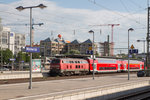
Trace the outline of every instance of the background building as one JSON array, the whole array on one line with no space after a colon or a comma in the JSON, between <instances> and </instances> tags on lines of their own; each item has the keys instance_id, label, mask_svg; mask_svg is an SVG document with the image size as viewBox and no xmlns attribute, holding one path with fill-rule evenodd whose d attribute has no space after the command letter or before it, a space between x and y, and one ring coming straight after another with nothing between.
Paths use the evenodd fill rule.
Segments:
<instances>
[{"instance_id":1,"label":"background building","mask_svg":"<svg viewBox=\"0 0 150 100\"><path fill-rule=\"evenodd\" d=\"M73 50L71 49L76 50L77 50L81 53L79 54L87 54L87 51L92 51L92 44L93 42L89 39L87 39L87 40L83 42L79 42L78 40L75 40L68 44L69 48L68 46L69 49L67 50ZM98 47L96 43L94 44L95 50L95 54L99 52L97 51L98 49L97 50Z\"/></svg>"},{"instance_id":2,"label":"background building","mask_svg":"<svg viewBox=\"0 0 150 100\"><path fill-rule=\"evenodd\" d=\"M13 53L13 54L17 54L20 50L21 52L21 48L24 47L25 47L25 34L22 34L11 32L11 29L6 27L3 27L3 29L1 33L0 34L0 43L3 50L7 49L7 48L11 50Z\"/></svg>"},{"instance_id":3,"label":"background building","mask_svg":"<svg viewBox=\"0 0 150 100\"><path fill-rule=\"evenodd\" d=\"M77 40L72 41L72 42L64 40L64 39L59 38L52 40L50 38L46 38L48 39L42 40L40 42L40 50L41 56L45 58L45 57L49 57L62 54L69 53L70 50L77 50L81 53L79 54L87 54L87 51L90 50L91 52L92 48L92 41L89 39L83 42L80 42ZM96 43L94 44L95 48L95 54L98 53L97 48L98 48Z\"/></svg>"},{"instance_id":4,"label":"background building","mask_svg":"<svg viewBox=\"0 0 150 100\"><path fill-rule=\"evenodd\" d=\"M110 56L111 50L113 50L109 48L111 48L111 43L107 42L106 40L104 43L100 43L100 52L101 56Z\"/></svg>"},{"instance_id":5,"label":"background building","mask_svg":"<svg viewBox=\"0 0 150 100\"><path fill-rule=\"evenodd\" d=\"M65 49L67 50L65 51L69 53L70 50L78 50L80 53L80 47L81 43L80 45L81 41L80 43L79 41L75 39L75 40L67 44L67 48L69 49Z\"/></svg>"},{"instance_id":6,"label":"background building","mask_svg":"<svg viewBox=\"0 0 150 100\"><path fill-rule=\"evenodd\" d=\"M60 39L50 40L52 39L48 38L44 40L41 40L40 43L40 48L41 56L50 57L51 56L55 56L55 55L64 53L64 49L63 49L65 46L66 42L64 40Z\"/></svg>"}]
</instances>

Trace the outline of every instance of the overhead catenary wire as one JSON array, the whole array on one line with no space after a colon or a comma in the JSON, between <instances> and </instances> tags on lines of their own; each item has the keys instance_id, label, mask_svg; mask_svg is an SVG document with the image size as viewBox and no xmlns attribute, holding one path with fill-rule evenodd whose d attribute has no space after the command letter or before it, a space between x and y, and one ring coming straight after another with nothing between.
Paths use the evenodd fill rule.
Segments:
<instances>
[{"instance_id":1,"label":"overhead catenary wire","mask_svg":"<svg viewBox=\"0 0 150 100\"><path fill-rule=\"evenodd\" d=\"M132 1L134 0L129 0L131 3L138 7L143 9L143 7L140 6L142 5L140 5L136 2ZM145 9L146 8L144 8L144 9Z\"/></svg>"},{"instance_id":2,"label":"overhead catenary wire","mask_svg":"<svg viewBox=\"0 0 150 100\"><path fill-rule=\"evenodd\" d=\"M116 14L123 17L123 18L127 18L128 16L123 15L118 12L112 11L112 9L106 7L102 5L97 3L98 2L91 0L87 0L97 6L105 9L109 11L111 11L115 14ZM128 18L130 20L142 25L145 25L143 24L142 24L138 21L134 19Z\"/></svg>"},{"instance_id":3,"label":"overhead catenary wire","mask_svg":"<svg viewBox=\"0 0 150 100\"><path fill-rule=\"evenodd\" d=\"M52 23L59 24L63 24L63 22L56 22L55 20L55 22L51 20L47 19L49 20L45 19L37 18L36 19L46 20L47 21L51 21ZM27 17L29 16L26 16L22 15L21 16ZM10 13L12 14L16 15L14 13ZM6 12L9 13L11 12ZM18 16L20 16L20 15L18 15L17 13ZM62 18L64 18L63 16ZM96 2L95 1L95 3L96 3ZM68 18L67 17L67 19L68 19ZM118 19L117 18L117 20L118 20ZM65 24L66 24L66 23L65 22ZM70 25L70 24L69 23L69 25Z\"/></svg>"},{"instance_id":4,"label":"overhead catenary wire","mask_svg":"<svg viewBox=\"0 0 150 100\"><path fill-rule=\"evenodd\" d=\"M120 0L121 4L122 4L126 11L130 13L130 12L122 0Z\"/></svg>"},{"instance_id":5,"label":"overhead catenary wire","mask_svg":"<svg viewBox=\"0 0 150 100\"><path fill-rule=\"evenodd\" d=\"M63 25L61 24L64 24L64 22L57 22L55 21L54 23L54 20L47 19L39 18L35 18L38 19L48 21L51 23ZM84 27L77 26L79 27L74 27L71 29L67 29L72 31L72 29L79 30L84 30L85 28L85 30L89 28L90 27L85 26L87 27L84 26ZM26 18L29 16L21 15L22 14L17 14L17 16L21 16L20 15L25 17ZM67 24L70 25L70 23ZM49 14L48 12L47 14ZM63 16L62 18L64 18ZM58 28L57 30L59 30ZM96 4L96 1L95 2ZM61 17L61 16L60 15L60 17ZM68 17L67 18L68 20ZM74 19L74 21L75 21L75 20ZM65 24L66 24L66 23L65 22ZM41 27L41 29L42 29L42 28ZM66 29L65 28L65 30L66 30Z\"/></svg>"}]
</instances>

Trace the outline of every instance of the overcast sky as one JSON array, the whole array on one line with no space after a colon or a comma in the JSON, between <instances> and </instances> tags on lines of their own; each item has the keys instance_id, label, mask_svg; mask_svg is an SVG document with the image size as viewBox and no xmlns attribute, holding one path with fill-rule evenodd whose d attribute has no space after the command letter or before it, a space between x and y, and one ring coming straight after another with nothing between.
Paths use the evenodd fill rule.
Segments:
<instances>
[{"instance_id":1,"label":"overcast sky","mask_svg":"<svg viewBox=\"0 0 150 100\"><path fill-rule=\"evenodd\" d=\"M41 26L34 25L34 39L35 43L39 42L49 37L52 38L52 37L57 38L57 34L61 34L64 39L71 41L76 39L82 42L88 39L92 39L92 35L87 32L92 29L95 33L95 42L103 42L107 40L107 35L110 35L110 42L111 40L111 26L107 26L107 24L121 24L118 26L114 26L114 32L113 39L115 44L115 48L123 48L127 48L128 30L130 27L134 28L134 32L130 32L130 45L133 44L135 48L139 49L139 52L143 52L143 43L137 43L136 40L141 39L146 39L147 13L147 0L0 0L0 16L2 19L2 24L5 26L10 27L13 32L19 33L26 34L27 38L27 45L29 42L29 25L25 25L29 23L29 9L26 9L20 12L15 9L16 7L21 6L27 7L28 6L34 6L38 5L42 3L48 7L44 9L37 8L33 9L32 13L35 24L40 23L45 23ZM116 49L114 53L119 53L120 50ZM128 51L126 50L122 50L122 53ZM105 25L103 26L95 26L97 25ZM75 29L75 34L73 33Z\"/></svg>"}]
</instances>

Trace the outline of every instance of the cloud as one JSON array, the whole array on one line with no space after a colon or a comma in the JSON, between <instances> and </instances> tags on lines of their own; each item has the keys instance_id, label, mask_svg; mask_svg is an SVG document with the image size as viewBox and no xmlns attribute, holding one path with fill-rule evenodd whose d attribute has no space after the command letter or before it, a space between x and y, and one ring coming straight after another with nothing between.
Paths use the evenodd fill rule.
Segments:
<instances>
[{"instance_id":1,"label":"cloud","mask_svg":"<svg viewBox=\"0 0 150 100\"><path fill-rule=\"evenodd\" d=\"M29 25L26 26L25 24L29 24L29 18L30 18L29 14L29 9L24 10L20 12L15 9L18 6L29 6L38 5L42 3L46 5L48 7L45 9L39 9L37 8L32 10L33 20L34 18L34 23L44 23L44 25L40 26L35 25L34 28L34 41L36 42L40 42L40 40L44 40L48 37L52 37L56 38L58 34L62 34L62 35L64 39L72 41L72 40L77 39L80 41L84 41L88 39L92 39L92 35L87 32L90 30L94 30L95 34L95 41L98 42L103 42L107 40L107 35L111 35L111 26L89 26L91 25L116 24L120 24L120 26L114 26L114 36L115 48L126 48L127 46L127 30L131 27L135 29L135 31L131 33L130 34L130 40L131 44L134 44L136 48L139 48L142 52L142 46L138 45L140 44L135 42L137 41L135 40L140 39L146 37L146 14L140 13L131 14L122 12L111 11L105 10L99 10L93 11L95 10L68 8L64 8L57 5L54 1L38 0L20 0L22 1L18 1L8 4L0 4L0 16L2 19L2 24L4 25L13 24L10 26L11 30L17 33L20 33L29 34ZM27 43L29 43L29 37L27 37ZM100 30L102 30L102 34L100 34ZM51 32L53 32L53 37L51 34ZM19 25L14 25L16 24L21 24ZM74 29L75 31L75 36L74 33Z\"/></svg>"}]
</instances>

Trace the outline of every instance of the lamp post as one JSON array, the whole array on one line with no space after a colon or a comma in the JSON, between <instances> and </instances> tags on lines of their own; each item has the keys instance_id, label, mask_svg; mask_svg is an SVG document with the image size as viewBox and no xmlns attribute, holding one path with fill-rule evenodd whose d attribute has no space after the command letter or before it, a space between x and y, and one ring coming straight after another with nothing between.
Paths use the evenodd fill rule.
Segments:
<instances>
[{"instance_id":1,"label":"lamp post","mask_svg":"<svg viewBox=\"0 0 150 100\"><path fill-rule=\"evenodd\" d=\"M14 68L14 64L13 51L13 44L8 43L8 44L10 51L12 47L12 51L11 62L11 73L12 73Z\"/></svg>"},{"instance_id":2,"label":"lamp post","mask_svg":"<svg viewBox=\"0 0 150 100\"><path fill-rule=\"evenodd\" d=\"M95 52L94 43L94 31L92 30L90 30L89 33L93 33L93 41L92 45L93 55L93 81L94 79L95 74L94 76L95 73L94 72L95 67L94 64L94 50Z\"/></svg>"},{"instance_id":3,"label":"lamp post","mask_svg":"<svg viewBox=\"0 0 150 100\"><path fill-rule=\"evenodd\" d=\"M137 40L137 42L143 42L143 52L145 55L145 44L146 40Z\"/></svg>"},{"instance_id":4,"label":"lamp post","mask_svg":"<svg viewBox=\"0 0 150 100\"><path fill-rule=\"evenodd\" d=\"M129 59L130 61L129 52L129 31L134 31L134 29L133 28L129 28L128 31L128 81L130 79L129 66Z\"/></svg>"},{"instance_id":5,"label":"lamp post","mask_svg":"<svg viewBox=\"0 0 150 100\"><path fill-rule=\"evenodd\" d=\"M3 73L3 68L2 70L3 66L3 57L2 50L3 52L2 45L2 32L0 32L1 33L0 37L1 35L1 73Z\"/></svg>"},{"instance_id":6,"label":"lamp post","mask_svg":"<svg viewBox=\"0 0 150 100\"><path fill-rule=\"evenodd\" d=\"M145 56L146 58L145 51L145 44L146 40L137 40L137 42L143 42L143 47L144 59L143 58L144 62L144 71L145 69Z\"/></svg>"},{"instance_id":7,"label":"lamp post","mask_svg":"<svg viewBox=\"0 0 150 100\"><path fill-rule=\"evenodd\" d=\"M46 8L46 6L42 4L40 4L37 6L24 7L22 6L16 7L17 10L21 11L25 9L30 9L30 46L32 47L33 40L32 39L32 8L42 8L40 9ZM32 89L32 53L30 53L30 76L29 89Z\"/></svg>"}]
</instances>

